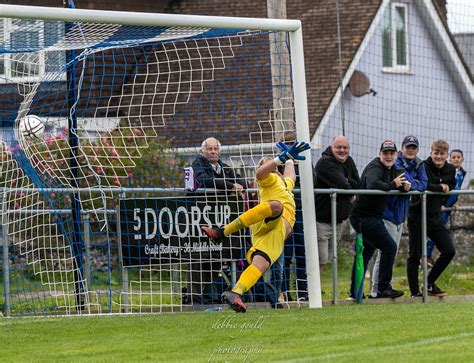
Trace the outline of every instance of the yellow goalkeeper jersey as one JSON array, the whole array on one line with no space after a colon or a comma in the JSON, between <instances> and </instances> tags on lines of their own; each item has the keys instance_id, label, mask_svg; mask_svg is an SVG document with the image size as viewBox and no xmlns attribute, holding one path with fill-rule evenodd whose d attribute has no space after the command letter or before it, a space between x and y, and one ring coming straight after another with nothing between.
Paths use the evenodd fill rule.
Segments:
<instances>
[{"instance_id":1,"label":"yellow goalkeeper jersey","mask_svg":"<svg viewBox=\"0 0 474 363\"><path fill-rule=\"evenodd\" d=\"M295 203L294 196L292 192L295 184L291 178L284 178L284 181L277 173L270 173L264 180L258 180L259 190L259 199L260 203L276 200L282 203L284 209L282 215L292 228L295 223Z\"/></svg>"}]
</instances>

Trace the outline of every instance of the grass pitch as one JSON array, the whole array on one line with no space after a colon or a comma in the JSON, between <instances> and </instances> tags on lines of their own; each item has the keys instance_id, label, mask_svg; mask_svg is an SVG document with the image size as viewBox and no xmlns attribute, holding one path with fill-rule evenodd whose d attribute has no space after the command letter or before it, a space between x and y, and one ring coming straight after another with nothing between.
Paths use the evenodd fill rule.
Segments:
<instances>
[{"instance_id":1,"label":"grass pitch","mask_svg":"<svg viewBox=\"0 0 474 363\"><path fill-rule=\"evenodd\" d=\"M251 308L246 314L236 314L229 310L207 313L203 312L151 315L0 319L0 334L2 341L1 362L33 361L37 362L68 361L130 362L145 361L170 362L174 361L191 362L244 362L257 361L306 362L329 361L346 362L363 361L368 362L435 361L474 362L474 302L446 302L423 304L391 304L331 306L320 309L304 309L276 310Z\"/></svg>"}]
</instances>

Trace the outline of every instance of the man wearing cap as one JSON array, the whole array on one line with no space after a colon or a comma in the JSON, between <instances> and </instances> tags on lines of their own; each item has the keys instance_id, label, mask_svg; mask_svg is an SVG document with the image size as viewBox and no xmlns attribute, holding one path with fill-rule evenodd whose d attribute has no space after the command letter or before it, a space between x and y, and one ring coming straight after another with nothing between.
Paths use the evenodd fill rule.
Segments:
<instances>
[{"instance_id":1,"label":"man wearing cap","mask_svg":"<svg viewBox=\"0 0 474 363\"><path fill-rule=\"evenodd\" d=\"M357 232L362 234L364 248L363 252L364 274L368 263L376 249L381 249L377 297L382 298L396 298L402 296L403 292L392 288L391 283L393 266L397 249L397 245L385 227L383 220L384 209L389 199L389 195L359 195L350 219L350 223ZM397 149L395 143L389 139L381 144L379 155L368 164L361 175L361 189L376 189L384 191L397 190L406 190L404 174L397 176L394 165L397 159ZM355 279L356 259L354 258L351 280L351 297L356 298L355 290L356 288Z\"/></svg>"},{"instance_id":2,"label":"man wearing cap","mask_svg":"<svg viewBox=\"0 0 474 363\"><path fill-rule=\"evenodd\" d=\"M424 165L421 159L417 157L419 144L418 139L414 136L407 136L403 139L401 151L398 154L394 167L398 175L402 174L405 179L403 191L425 191L427 187L428 181ZM388 232L395 242L397 246L397 251L402 236L403 224L408 214L410 196L406 195L390 195L384 209L383 216L383 222ZM379 249L372 273L372 290L369 298L377 298L380 260L381 254Z\"/></svg>"}]
</instances>

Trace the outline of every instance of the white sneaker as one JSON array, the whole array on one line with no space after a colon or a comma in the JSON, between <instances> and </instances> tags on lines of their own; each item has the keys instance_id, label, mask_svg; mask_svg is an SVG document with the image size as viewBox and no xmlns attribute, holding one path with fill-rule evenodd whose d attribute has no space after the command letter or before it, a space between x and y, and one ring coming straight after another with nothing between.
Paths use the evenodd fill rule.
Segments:
<instances>
[{"instance_id":1,"label":"white sneaker","mask_svg":"<svg viewBox=\"0 0 474 363\"><path fill-rule=\"evenodd\" d=\"M280 292L278 296L278 302L287 302L288 300L287 293L285 292Z\"/></svg>"}]
</instances>

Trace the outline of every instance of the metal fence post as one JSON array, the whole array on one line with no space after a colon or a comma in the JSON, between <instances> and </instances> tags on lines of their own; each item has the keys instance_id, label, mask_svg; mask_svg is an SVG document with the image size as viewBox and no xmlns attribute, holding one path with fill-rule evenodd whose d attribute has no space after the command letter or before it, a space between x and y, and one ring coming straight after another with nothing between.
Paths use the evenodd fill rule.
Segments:
<instances>
[{"instance_id":1,"label":"metal fence post","mask_svg":"<svg viewBox=\"0 0 474 363\"><path fill-rule=\"evenodd\" d=\"M91 266L90 243L90 215L91 214L87 213L83 215L84 235L85 260L85 264L84 273L86 281L87 291L90 291L91 287Z\"/></svg>"},{"instance_id":2,"label":"metal fence post","mask_svg":"<svg viewBox=\"0 0 474 363\"><path fill-rule=\"evenodd\" d=\"M2 210L3 218L7 219L6 223L1 223L2 233L2 253L3 257L2 261L3 277L4 295L5 303L5 316L10 317L11 313L10 308L11 304L10 297L10 274L9 263L10 265L9 257L9 253L8 246L9 248L8 227L8 220L9 214L4 212L5 203L5 199L6 193L3 193L2 200Z\"/></svg>"},{"instance_id":3,"label":"metal fence post","mask_svg":"<svg viewBox=\"0 0 474 363\"><path fill-rule=\"evenodd\" d=\"M428 274L427 267L427 208L426 204L427 196L424 192L421 197L422 204L421 208L422 208L422 258L423 282L423 302L426 303L428 302L428 293L427 278Z\"/></svg>"},{"instance_id":4,"label":"metal fence post","mask_svg":"<svg viewBox=\"0 0 474 363\"><path fill-rule=\"evenodd\" d=\"M337 259L338 261L337 253L337 192L331 193L331 215L332 237L333 261L332 267L333 275L333 302L335 306L337 304L338 296L338 282Z\"/></svg>"},{"instance_id":5,"label":"metal fence post","mask_svg":"<svg viewBox=\"0 0 474 363\"><path fill-rule=\"evenodd\" d=\"M121 231L120 208L120 200L124 199L126 195L124 191L119 194L119 201L118 206L116 209L116 229L118 246L119 264L122 268L122 291L124 312L129 314L129 303L128 299L129 295L128 285L129 281L128 274L128 269L124 267L123 263L122 246Z\"/></svg>"}]
</instances>

